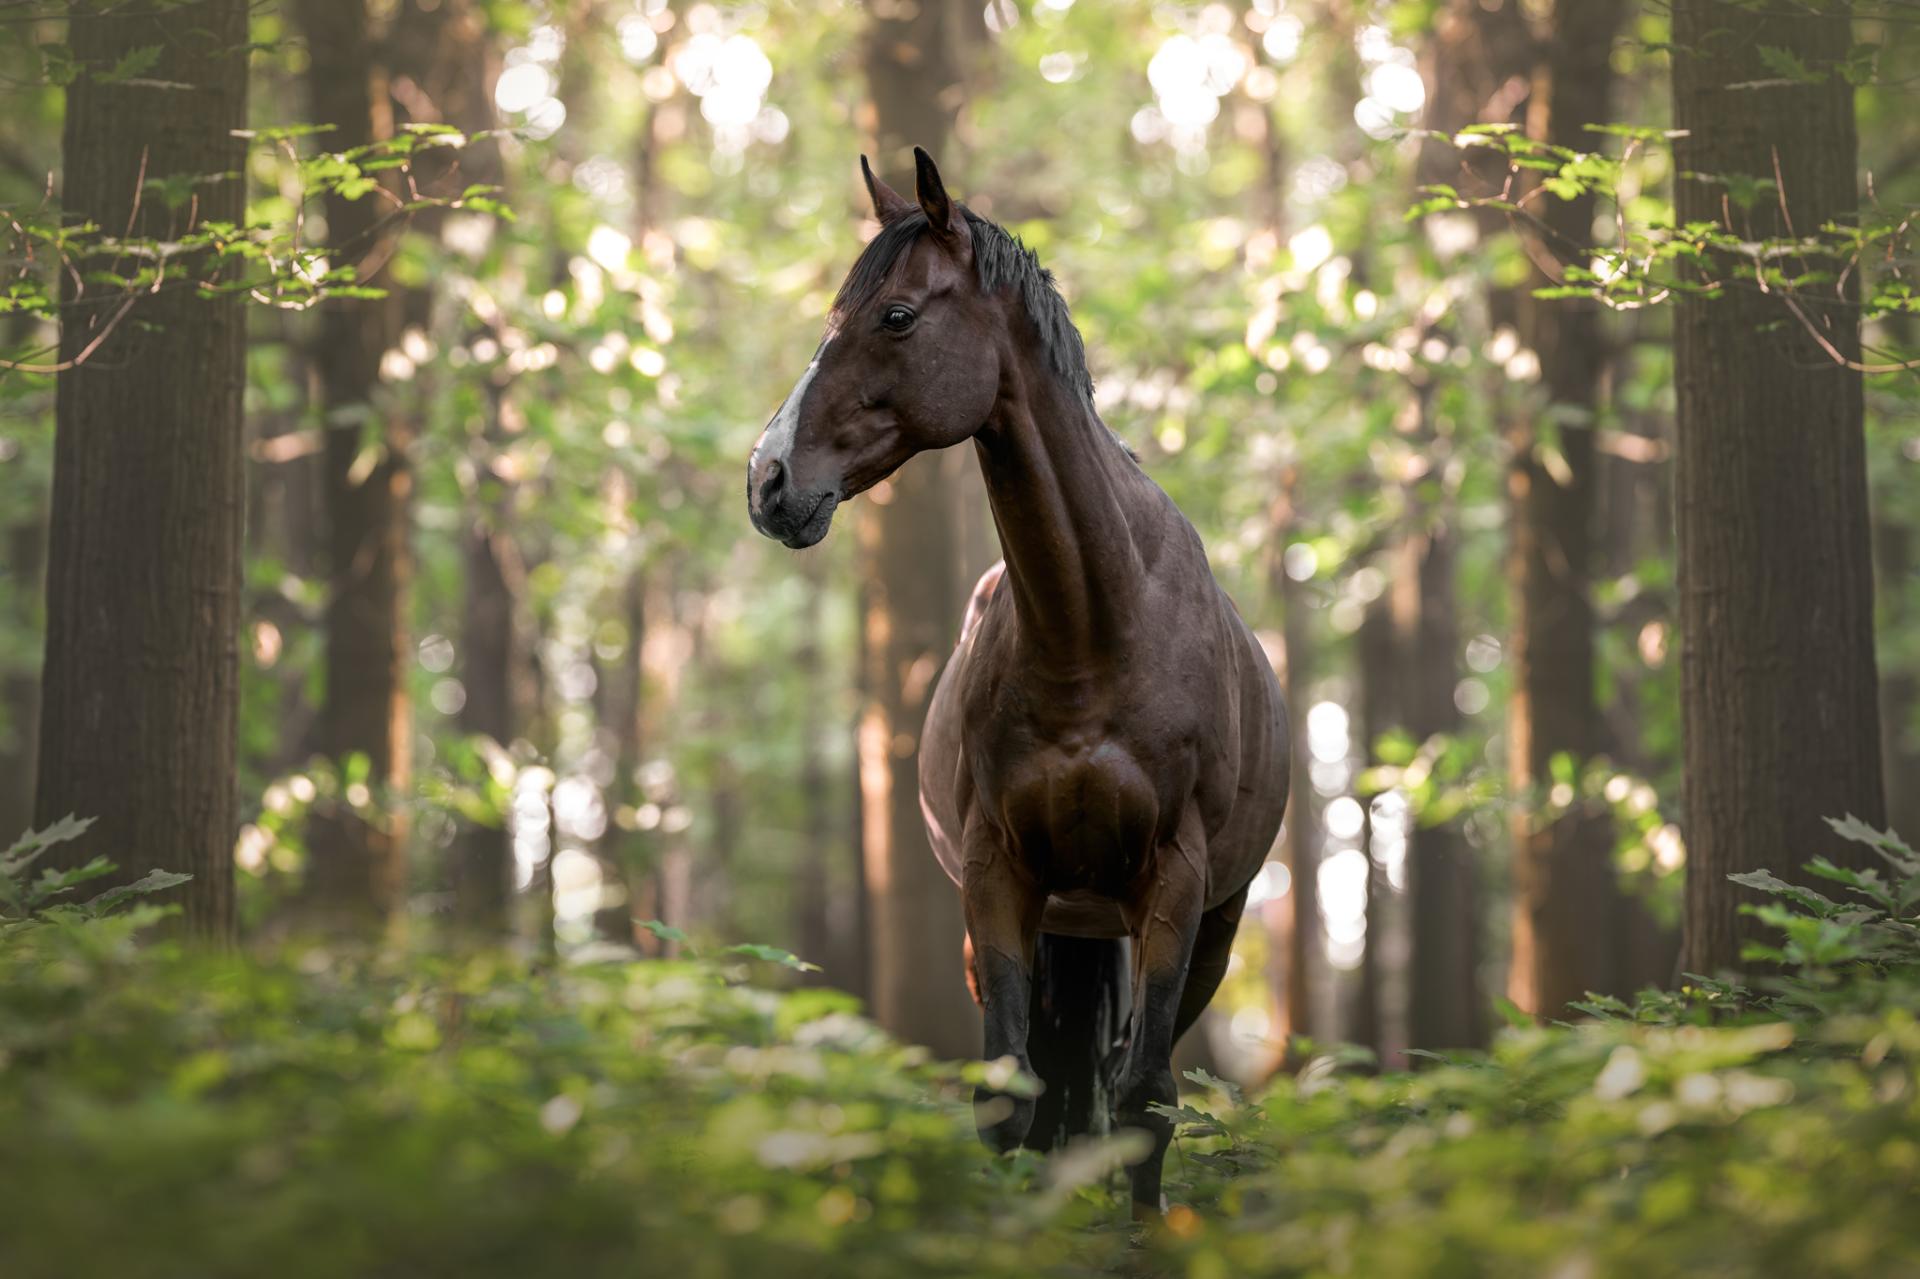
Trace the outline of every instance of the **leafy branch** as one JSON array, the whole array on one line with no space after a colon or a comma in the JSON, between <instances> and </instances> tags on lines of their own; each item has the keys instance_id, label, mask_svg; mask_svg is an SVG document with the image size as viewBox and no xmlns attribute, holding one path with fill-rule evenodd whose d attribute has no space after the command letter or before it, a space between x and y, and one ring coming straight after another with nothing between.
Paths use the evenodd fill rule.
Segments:
<instances>
[{"instance_id":1,"label":"leafy branch","mask_svg":"<svg viewBox=\"0 0 1920 1279\"><path fill-rule=\"evenodd\" d=\"M189 289L206 300L238 293L263 306L304 311L330 298L379 298L385 291L368 285L413 217L428 209L464 210L512 219L493 186L472 184L451 191L426 190L417 167L421 157L458 152L493 135L469 135L442 124L416 124L390 139L340 151L299 154L298 139L327 132L329 125L248 131L243 137L281 158L294 194L287 217L250 216L244 224L198 217L196 193L208 184L237 179L236 173L140 178L134 214L125 233L112 234L93 223L70 223L46 203L33 210L0 207L0 315L22 313L50 320L67 308L108 306L107 317L82 350L59 363L35 363L51 346L17 359L0 359L0 370L51 375L79 366L93 356L134 310L140 298ZM305 236L306 207L330 197L347 201L376 200L387 206L382 216L347 242L330 246L309 243ZM175 235L142 237L131 234L141 205L149 200L171 212L183 228Z\"/></svg>"},{"instance_id":2,"label":"leafy branch","mask_svg":"<svg viewBox=\"0 0 1920 1279\"><path fill-rule=\"evenodd\" d=\"M1449 210L1493 210L1506 216L1548 284L1533 291L1538 298L1587 298L1616 311L1656 306L1680 295L1713 299L1735 290L1755 291L1779 300L1787 316L1804 328L1829 359L1864 374L1890 374L1920 369L1920 357L1868 363L1849 358L1823 331L1813 312L1839 307L1858 311L1862 323L1899 315L1920 315L1913 279L1915 222L1920 209L1868 203L1854 223L1830 222L1810 231L1794 229L1778 164L1771 179L1742 174L1682 173L1684 179L1717 186L1722 192L1720 220L1677 224L1668 205L1643 218L1629 213L1637 202L1621 188L1636 157L1679 136L1670 131L1618 125L1592 126L1593 133L1624 139L1621 155L1579 150L1528 137L1511 124L1476 125L1455 135L1433 135L1465 152L1494 153L1507 163L1498 188L1486 193L1464 192L1450 185L1429 185L1407 215L1414 220ZM1615 210L1613 239L1604 243L1571 238L1537 213L1540 203L1585 197L1611 202ZM1740 224L1764 202L1777 202L1787 236L1757 237L1740 233Z\"/></svg>"}]
</instances>

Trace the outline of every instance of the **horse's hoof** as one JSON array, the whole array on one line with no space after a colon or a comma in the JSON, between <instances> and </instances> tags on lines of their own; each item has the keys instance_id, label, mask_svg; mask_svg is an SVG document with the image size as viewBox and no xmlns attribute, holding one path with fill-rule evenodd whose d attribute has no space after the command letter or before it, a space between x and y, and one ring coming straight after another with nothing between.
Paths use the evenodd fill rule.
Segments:
<instances>
[{"instance_id":1,"label":"horse's hoof","mask_svg":"<svg viewBox=\"0 0 1920 1279\"><path fill-rule=\"evenodd\" d=\"M1021 1147L1030 1131L1036 1108L1034 1099L1018 1097L981 1087L976 1089L974 1103L976 1128L982 1142L997 1153L1003 1153Z\"/></svg>"}]
</instances>

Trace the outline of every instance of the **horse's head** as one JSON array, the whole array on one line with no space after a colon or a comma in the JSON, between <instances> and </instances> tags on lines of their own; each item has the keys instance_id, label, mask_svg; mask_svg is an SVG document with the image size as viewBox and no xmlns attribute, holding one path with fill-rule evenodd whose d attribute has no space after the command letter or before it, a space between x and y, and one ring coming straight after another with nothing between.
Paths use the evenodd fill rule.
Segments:
<instances>
[{"instance_id":1,"label":"horse's head","mask_svg":"<svg viewBox=\"0 0 1920 1279\"><path fill-rule=\"evenodd\" d=\"M916 453L956 445L981 430L993 408L999 384L999 345L991 338L1004 319L978 281L968 215L948 194L930 156L916 147L918 204L908 202L875 176L863 156L861 168L883 229L861 256L840 290L817 352L754 447L748 470L748 509L757 530L794 548L809 547L825 537L837 505L885 479Z\"/></svg>"}]
</instances>

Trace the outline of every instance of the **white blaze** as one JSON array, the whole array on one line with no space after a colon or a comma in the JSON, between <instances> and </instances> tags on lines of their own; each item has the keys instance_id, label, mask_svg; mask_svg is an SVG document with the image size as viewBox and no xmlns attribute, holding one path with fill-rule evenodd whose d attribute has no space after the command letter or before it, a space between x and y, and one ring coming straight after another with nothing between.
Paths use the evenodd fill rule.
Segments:
<instances>
[{"instance_id":1,"label":"white blaze","mask_svg":"<svg viewBox=\"0 0 1920 1279\"><path fill-rule=\"evenodd\" d=\"M755 461L764 454L780 462L783 467L788 466L795 439L800 409L809 386L816 374L827 346L833 340L830 336L822 342L815 355L764 432L755 450Z\"/></svg>"}]
</instances>

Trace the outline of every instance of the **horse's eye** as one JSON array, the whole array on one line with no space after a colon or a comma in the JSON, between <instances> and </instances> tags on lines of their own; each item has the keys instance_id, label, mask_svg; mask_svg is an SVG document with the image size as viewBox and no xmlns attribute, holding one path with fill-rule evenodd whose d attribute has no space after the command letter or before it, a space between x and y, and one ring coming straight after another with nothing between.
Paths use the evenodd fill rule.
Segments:
<instances>
[{"instance_id":1,"label":"horse's eye","mask_svg":"<svg viewBox=\"0 0 1920 1279\"><path fill-rule=\"evenodd\" d=\"M887 307L882 316L882 323L888 329L895 332L902 332L911 326L915 318L914 310L904 305L896 304Z\"/></svg>"}]
</instances>

